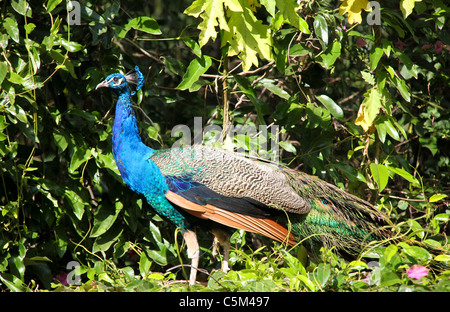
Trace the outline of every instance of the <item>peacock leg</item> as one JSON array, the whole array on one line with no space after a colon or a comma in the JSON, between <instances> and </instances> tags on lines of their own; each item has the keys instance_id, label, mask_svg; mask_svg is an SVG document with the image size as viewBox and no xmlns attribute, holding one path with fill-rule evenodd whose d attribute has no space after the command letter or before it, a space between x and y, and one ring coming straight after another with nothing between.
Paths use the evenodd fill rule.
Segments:
<instances>
[{"instance_id":1,"label":"peacock leg","mask_svg":"<svg viewBox=\"0 0 450 312\"><path fill-rule=\"evenodd\" d=\"M185 241L187 246L187 252L188 256L191 260L191 266L189 282L190 285L194 285L196 281L197 272L198 268L200 251L196 233L194 231L190 230L186 230L183 235Z\"/></svg>"},{"instance_id":2,"label":"peacock leg","mask_svg":"<svg viewBox=\"0 0 450 312\"><path fill-rule=\"evenodd\" d=\"M222 242L223 252L224 256L223 254L222 269L222 271L226 273L229 271L229 263L228 265L230 246L230 242L228 239L226 242Z\"/></svg>"},{"instance_id":3,"label":"peacock leg","mask_svg":"<svg viewBox=\"0 0 450 312\"><path fill-rule=\"evenodd\" d=\"M215 237L214 241L213 256L215 257L217 254L217 243L222 246L223 251L222 270L223 272L227 273L229 270L229 263L228 265L230 246L230 239L231 235L225 230L223 230L219 228L213 228L211 231L212 233Z\"/></svg>"}]
</instances>

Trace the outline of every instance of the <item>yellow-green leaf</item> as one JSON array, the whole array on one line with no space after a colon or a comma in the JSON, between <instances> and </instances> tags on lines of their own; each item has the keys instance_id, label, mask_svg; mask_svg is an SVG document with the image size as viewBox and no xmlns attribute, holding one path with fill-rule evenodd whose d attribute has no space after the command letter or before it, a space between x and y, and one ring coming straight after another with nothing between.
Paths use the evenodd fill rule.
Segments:
<instances>
[{"instance_id":1,"label":"yellow-green leaf","mask_svg":"<svg viewBox=\"0 0 450 312\"><path fill-rule=\"evenodd\" d=\"M228 56L232 56L237 55L243 62L242 66L244 71L248 71L252 65L258 66L258 61L257 54L261 58L271 61L273 58L271 47L272 47L272 38L269 30L269 26L264 24L256 18L249 7L245 7L243 12L232 12L228 22L229 30L224 30L222 41L222 46L229 44Z\"/></svg>"},{"instance_id":2,"label":"yellow-green leaf","mask_svg":"<svg viewBox=\"0 0 450 312\"><path fill-rule=\"evenodd\" d=\"M419 2L422 0L401 0L400 3L400 8L405 19L411 14L414 8L415 4L415 2Z\"/></svg>"},{"instance_id":3,"label":"yellow-green leaf","mask_svg":"<svg viewBox=\"0 0 450 312\"><path fill-rule=\"evenodd\" d=\"M342 15L348 13L348 22L351 24L356 23L361 24L362 20L361 14L361 10L364 10L368 12L372 11L372 9L370 5L368 0L344 0L340 7L339 8L339 14Z\"/></svg>"},{"instance_id":4,"label":"yellow-green leaf","mask_svg":"<svg viewBox=\"0 0 450 312\"><path fill-rule=\"evenodd\" d=\"M378 114L381 107L382 107L381 96L376 88L372 88L365 94L365 98L363 102L360 106L355 123L356 125L360 125L367 133L372 126L374 121Z\"/></svg>"},{"instance_id":5,"label":"yellow-green leaf","mask_svg":"<svg viewBox=\"0 0 450 312\"><path fill-rule=\"evenodd\" d=\"M442 255L438 255L433 259L436 261L450 261L450 255L440 254Z\"/></svg>"},{"instance_id":6,"label":"yellow-green leaf","mask_svg":"<svg viewBox=\"0 0 450 312\"><path fill-rule=\"evenodd\" d=\"M430 203L439 201L448 196L444 194L434 194L436 195L432 195L429 200Z\"/></svg>"},{"instance_id":7,"label":"yellow-green leaf","mask_svg":"<svg viewBox=\"0 0 450 312\"><path fill-rule=\"evenodd\" d=\"M200 30L199 41L200 46L204 45L211 39L215 40L218 33L215 28L217 26L223 30L229 31L227 22L225 18L227 15L224 9L226 7L229 11L238 12L242 12L242 7L238 0L197 0L183 12L186 14L196 17L200 17L204 20L199 24L198 29Z\"/></svg>"}]
</instances>

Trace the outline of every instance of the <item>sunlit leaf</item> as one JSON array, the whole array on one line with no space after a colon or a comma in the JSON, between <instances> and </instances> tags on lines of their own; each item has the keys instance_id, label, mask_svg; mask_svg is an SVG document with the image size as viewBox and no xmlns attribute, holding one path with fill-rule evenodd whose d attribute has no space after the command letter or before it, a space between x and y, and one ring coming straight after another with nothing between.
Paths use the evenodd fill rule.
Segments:
<instances>
[{"instance_id":1,"label":"sunlit leaf","mask_svg":"<svg viewBox=\"0 0 450 312\"><path fill-rule=\"evenodd\" d=\"M429 199L430 204L432 202L436 202L441 200L447 197L449 195L443 194L436 194L432 195Z\"/></svg>"},{"instance_id":2,"label":"sunlit leaf","mask_svg":"<svg viewBox=\"0 0 450 312\"><path fill-rule=\"evenodd\" d=\"M372 175L376 182L377 183L379 192L381 192L386 186L388 182L389 176L388 168L384 165L380 164L370 163L370 168Z\"/></svg>"},{"instance_id":3,"label":"sunlit leaf","mask_svg":"<svg viewBox=\"0 0 450 312\"><path fill-rule=\"evenodd\" d=\"M415 2L419 2L422 0L401 0L400 3L400 8L405 19L411 14L414 8L415 4Z\"/></svg>"},{"instance_id":4,"label":"sunlit leaf","mask_svg":"<svg viewBox=\"0 0 450 312\"><path fill-rule=\"evenodd\" d=\"M133 19L123 27L125 27L125 29L133 29L155 35L160 35L161 33L159 26L156 20L150 17L146 16L141 16Z\"/></svg>"},{"instance_id":5,"label":"sunlit leaf","mask_svg":"<svg viewBox=\"0 0 450 312\"><path fill-rule=\"evenodd\" d=\"M360 106L355 123L356 125L360 125L364 130L364 131L368 132L371 128L375 119L377 116L381 107L382 107L381 96L376 88L373 88L366 92L365 97L363 102Z\"/></svg>"},{"instance_id":6,"label":"sunlit leaf","mask_svg":"<svg viewBox=\"0 0 450 312\"><path fill-rule=\"evenodd\" d=\"M372 9L370 5L368 0L343 0L343 3L340 5L339 10L339 14L344 16L347 12L348 14L348 22L351 24L356 23L361 24L362 20L361 14L361 10L366 10L364 11L370 12Z\"/></svg>"},{"instance_id":7,"label":"sunlit leaf","mask_svg":"<svg viewBox=\"0 0 450 312\"><path fill-rule=\"evenodd\" d=\"M319 56L318 61L326 68L330 68L333 66L337 59L341 54L341 45L340 41L335 40L331 46L322 54Z\"/></svg>"},{"instance_id":8,"label":"sunlit leaf","mask_svg":"<svg viewBox=\"0 0 450 312\"><path fill-rule=\"evenodd\" d=\"M178 89L183 90L189 89L200 77L203 74L208 70L212 63L211 57L204 55L200 56L202 57L198 57L192 60L187 69L180 84L177 87Z\"/></svg>"},{"instance_id":9,"label":"sunlit leaf","mask_svg":"<svg viewBox=\"0 0 450 312\"><path fill-rule=\"evenodd\" d=\"M19 41L19 30L18 25L16 20L10 17L6 17L2 22L3 26L6 30L11 39L15 41L17 44Z\"/></svg>"},{"instance_id":10,"label":"sunlit leaf","mask_svg":"<svg viewBox=\"0 0 450 312\"><path fill-rule=\"evenodd\" d=\"M319 95L315 97L330 111L330 112L334 117L341 120L344 118L344 114L342 108L335 103L331 98L326 95Z\"/></svg>"}]
</instances>

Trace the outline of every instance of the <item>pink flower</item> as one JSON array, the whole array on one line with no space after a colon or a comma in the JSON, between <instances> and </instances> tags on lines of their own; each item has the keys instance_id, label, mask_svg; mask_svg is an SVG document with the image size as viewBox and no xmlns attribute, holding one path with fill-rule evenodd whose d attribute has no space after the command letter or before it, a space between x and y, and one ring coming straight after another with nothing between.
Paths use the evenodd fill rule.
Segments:
<instances>
[{"instance_id":1,"label":"pink flower","mask_svg":"<svg viewBox=\"0 0 450 312\"><path fill-rule=\"evenodd\" d=\"M363 38L359 38L356 43L358 46L359 47L363 47L367 44L365 40Z\"/></svg>"},{"instance_id":2,"label":"pink flower","mask_svg":"<svg viewBox=\"0 0 450 312\"><path fill-rule=\"evenodd\" d=\"M420 279L423 277L427 276L429 269L428 269L425 267L424 266L415 264L409 268L407 273L409 278Z\"/></svg>"},{"instance_id":3,"label":"pink flower","mask_svg":"<svg viewBox=\"0 0 450 312\"><path fill-rule=\"evenodd\" d=\"M398 40L395 46L400 50L401 50L407 45L399 39Z\"/></svg>"},{"instance_id":4,"label":"pink flower","mask_svg":"<svg viewBox=\"0 0 450 312\"><path fill-rule=\"evenodd\" d=\"M59 273L61 274L57 274L55 278L57 280L60 282L61 282L62 285L66 286L68 285L67 278L68 274L66 273Z\"/></svg>"},{"instance_id":5,"label":"pink flower","mask_svg":"<svg viewBox=\"0 0 450 312\"><path fill-rule=\"evenodd\" d=\"M442 42L441 41L437 41L434 46L434 50L436 54L437 53L441 52L444 46Z\"/></svg>"}]
</instances>

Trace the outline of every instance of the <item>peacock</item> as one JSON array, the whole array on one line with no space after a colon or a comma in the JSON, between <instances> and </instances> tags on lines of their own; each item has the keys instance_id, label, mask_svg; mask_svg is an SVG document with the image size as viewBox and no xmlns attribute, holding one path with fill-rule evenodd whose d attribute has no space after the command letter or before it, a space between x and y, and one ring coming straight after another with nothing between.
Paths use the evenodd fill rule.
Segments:
<instances>
[{"instance_id":1,"label":"peacock","mask_svg":"<svg viewBox=\"0 0 450 312\"><path fill-rule=\"evenodd\" d=\"M239 229L262 235L293 247L300 242L314 249L318 246L333 247L342 254L357 256L368 242L389 238L390 222L386 215L364 200L318 178L280 165L246 157L222 149L199 145L159 150L155 150L144 144L140 136L135 113L132 107L132 97L143 85L145 79L137 66L125 75L119 73L111 74L102 82L95 88L108 87L118 95L112 132L112 145L113 155L123 180L130 189L146 199L155 212L181 230L187 247L187 253L192 262L189 283L195 284L200 252L195 229L195 220L204 220L210 224L212 232L224 248L224 261L228 260L229 238L223 228Z\"/></svg>"}]
</instances>

